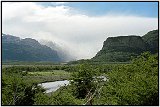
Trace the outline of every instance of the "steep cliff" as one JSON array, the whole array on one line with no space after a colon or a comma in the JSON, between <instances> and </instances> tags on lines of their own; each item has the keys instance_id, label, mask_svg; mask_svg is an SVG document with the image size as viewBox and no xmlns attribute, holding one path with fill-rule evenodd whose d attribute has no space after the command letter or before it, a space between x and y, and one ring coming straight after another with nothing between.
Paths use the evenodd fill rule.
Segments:
<instances>
[{"instance_id":1,"label":"steep cliff","mask_svg":"<svg viewBox=\"0 0 160 107\"><path fill-rule=\"evenodd\" d=\"M143 37L131 35L132 36L126 36L110 37L105 41L104 42L102 49L97 53L95 57L92 58L93 61L113 62L125 62L130 60L132 56L136 56L146 51L151 51L149 52L154 53L158 52L158 30L154 30L156 31L152 31L143 36Z\"/></svg>"},{"instance_id":2,"label":"steep cliff","mask_svg":"<svg viewBox=\"0 0 160 107\"><path fill-rule=\"evenodd\" d=\"M158 45L159 38L158 34L159 36L158 31L159 30L154 30L149 32L143 36L142 35L142 39L147 43L147 50L151 52L152 53L157 53L158 51L158 47L159 43Z\"/></svg>"}]
</instances>

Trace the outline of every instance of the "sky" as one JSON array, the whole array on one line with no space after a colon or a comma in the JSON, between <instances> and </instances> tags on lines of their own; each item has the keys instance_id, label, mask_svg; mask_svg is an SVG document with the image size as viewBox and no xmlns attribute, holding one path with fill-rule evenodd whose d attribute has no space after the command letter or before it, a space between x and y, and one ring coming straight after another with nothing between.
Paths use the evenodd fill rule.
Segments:
<instances>
[{"instance_id":1,"label":"sky","mask_svg":"<svg viewBox=\"0 0 160 107\"><path fill-rule=\"evenodd\" d=\"M122 36L135 35L142 36L151 30L158 29L158 2L2 2L2 32L7 34L11 34L23 38L31 38L39 40L48 40L53 42L68 50L77 59L88 59L94 57L98 51L102 48L104 41L109 37Z\"/></svg>"}]
</instances>

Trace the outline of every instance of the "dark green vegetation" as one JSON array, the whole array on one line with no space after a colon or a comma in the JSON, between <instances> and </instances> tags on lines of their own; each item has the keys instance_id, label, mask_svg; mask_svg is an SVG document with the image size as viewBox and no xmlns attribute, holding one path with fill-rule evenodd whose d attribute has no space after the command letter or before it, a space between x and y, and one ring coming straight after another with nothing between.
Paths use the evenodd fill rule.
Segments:
<instances>
[{"instance_id":1,"label":"dark green vegetation","mask_svg":"<svg viewBox=\"0 0 160 107\"><path fill-rule=\"evenodd\" d=\"M29 79L37 82L38 83L47 82L52 81L65 80L70 78L70 73L67 72L63 70L47 70L49 71L45 70L47 71L40 71L32 72L28 72L28 75L25 77L23 78L29 78Z\"/></svg>"},{"instance_id":2,"label":"dark green vegetation","mask_svg":"<svg viewBox=\"0 0 160 107\"><path fill-rule=\"evenodd\" d=\"M159 36L158 30L155 30L151 31L144 35L142 38L146 43L147 45L147 50L151 52L152 53L157 53L158 51L158 44L159 46L158 42L159 40L158 36L159 38L158 34Z\"/></svg>"},{"instance_id":3,"label":"dark green vegetation","mask_svg":"<svg viewBox=\"0 0 160 107\"><path fill-rule=\"evenodd\" d=\"M70 73L68 72L64 72L69 70L72 68L67 66L52 65L54 66L48 65L42 65L28 66L30 65L26 66L22 65L23 66L15 66L3 67L3 70L1 71L8 72L12 72L12 70L14 74L14 70L16 72L25 72L25 76L24 74L23 77L24 79L28 79L34 81L36 83L47 82L51 81L64 80L69 78L70 77Z\"/></svg>"},{"instance_id":4,"label":"dark green vegetation","mask_svg":"<svg viewBox=\"0 0 160 107\"><path fill-rule=\"evenodd\" d=\"M113 67L108 71L108 65L98 66L93 66L86 64L81 65L77 67L76 74L73 74L72 78L71 85L62 88L53 93L49 96L40 94L38 98L41 98L37 101L36 99L36 104L44 105L45 104L50 105L48 104L55 105L158 105L159 101L158 82L158 56L156 55L150 55L149 53L145 53L133 60L131 64L123 65L117 65ZM100 82L93 81L95 80L92 76L97 76L100 75L105 75L110 80L105 82L103 81L99 80L95 79Z\"/></svg>"},{"instance_id":5,"label":"dark green vegetation","mask_svg":"<svg viewBox=\"0 0 160 107\"><path fill-rule=\"evenodd\" d=\"M43 89L42 88L37 86L37 83L34 83L33 81L26 78L25 80L24 75L26 75L26 73L22 73L24 72L17 70L19 69L16 69L12 70L14 69L6 70L8 69L3 69L2 72L2 76L3 74L2 79L2 105L32 105L34 102L34 98L36 93L42 92L45 90Z\"/></svg>"},{"instance_id":6,"label":"dark green vegetation","mask_svg":"<svg viewBox=\"0 0 160 107\"><path fill-rule=\"evenodd\" d=\"M55 66L57 65L51 66L19 66L9 67L3 68L2 73L2 105L158 105L159 101L158 82L158 58L157 54L153 55L148 53L144 53L136 58L135 58L128 64L99 64L93 65L85 63L78 65L67 65ZM38 86L37 87L37 83L42 82L47 80L43 80L37 81L36 76L41 76L45 77L49 75L53 77L58 76L62 77L68 75L65 79L70 79L70 85L62 87L55 92L48 94L43 93L45 90ZM103 79L97 76L105 76L107 79L107 81L103 81ZM46 81L56 81L52 79ZM27 77L31 77L32 75L32 79ZM63 80L60 77L59 80Z\"/></svg>"},{"instance_id":7,"label":"dark green vegetation","mask_svg":"<svg viewBox=\"0 0 160 107\"><path fill-rule=\"evenodd\" d=\"M55 56L50 56L53 52L49 53L50 48L40 45L37 41L30 39L20 39L9 35L3 36L2 49L2 57L3 61L2 70L2 105L159 105L158 75L158 30L154 30L141 37L139 36L127 36L113 37L109 38L105 41L102 49L94 58L86 60L81 60L70 62L67 64L63 63L43 62L43 59L46 58L49 62L51 57L56 61L59 59L54 59L54 57L58 58L54 52ZM45 93L45 91L42 87L38 86L38 83L53 81L57 81L59 80L70 80L70 84L68 86L64 86L54 92L49 93ZM20 58L20 61L6 61L11 58L13 60ZM33 60L42 62L29 62ZM46 49L46 51L40 49L42 47ZM12 55L8 55L10 50ZM101 77L106 77L106 81L104 78ZM37 52L36 48L39 49ZM20 42L23 41L23 44Z\"/></svg>"},{"instance_id":8,"label":"dark green vegetation","mask_svg":"<svg viewBox=\"0 0 160 107\"><path fill-rule=\"evenodd\" d=\"M158 53L158 39L159 33L158 35L158 30L154 30L149 32L148 33L141 37L139 36L128 36L110 37L106 39L108 40L104 41L103 48L98 52L94 58L92 58L92 61L105 62L127 62L131 60L131 57L135 57L146 51L148 51L154 54L154 53Z\"/></svg>"},{"instance_id":9,"label":"dark green vegetation","mask_svg":"<svg viewBox=\"0 0 160 107\"><path fill-rule=\"evenodd\" d=\"M68 79L70 78L70 73L68 72L66 72L69 68L68 66L55 66L57 65L49 66L45 66L40 65L42 66L18 66L4 67L2 70L2 105L32 105L36 102L34 101L37 95L41 94L45 95L44 94L43 92L45 91L42 87L38 86L38 82L39 83L50 81L54 81ZM65 69L66 71L64 71Z\"/></svg>"},{"instance_id":10,"label":"dark green vegetation","mask_svg":"<svg viewBox=\"0 0 160 107\"><path fill-rule=\"evenodd\" d=\"M21 39L18 37L17 37L10 35L3 34L2 39L2 61L52 61L57 62L61 61L61 60L58 55L56 51L44 45L42 45L37 41L34 39L29 38Z\"/></svg>"},{"instance_id":11,"label":"dark green vegetation","mask_svg":"<svg viewBox=\"0 0 160 107\"><path fill-rule=\"evenodd\" d=\"M33 62L27 61L4 61L3 60L2 65L7 65L5 66L12 65L21 65L19 66L24 65L26 66L31 65L58 65L62 63L54 62L41 61L35 62L31 61Z\"/></svg>"},{"instance_id":12,"label":"dark green vegetation","mask_svg":"<svg viewBox=\"0 0 160 107\"><path fill-rule=\"evenodd\" d=\"M126 65L119 68L115 68L113 72L109 72L108 75L110 77L109 81L106 85L102 94L102 96L104 95L105 97L103 98L109 100L105 103L110 105L114 104L117 105L158 105L159 101L158 88L158 56L156 55L151 56L147 53L144 53L139 57L133 60L131 64L130 65Z\"/></svg>"}]
</instances>

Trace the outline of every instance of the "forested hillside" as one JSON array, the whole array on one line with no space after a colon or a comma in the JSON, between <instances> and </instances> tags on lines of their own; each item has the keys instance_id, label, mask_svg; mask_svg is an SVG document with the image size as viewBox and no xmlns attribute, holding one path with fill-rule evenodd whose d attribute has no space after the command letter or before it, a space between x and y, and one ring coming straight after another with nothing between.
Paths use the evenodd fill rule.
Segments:
<instances>
[{"instance_id":1,"label":"forested hillside","mask_svg":"<svg viewBox=\"0 0 160 107\"><path fill-rule=\"evenodd\" d=\"M146 42L147 46L147 50L151 52L152 53L158 53L158 47L159 43L158 45L159 38L159 34L158 30L154 30L149 32L143 36L142 35L142 39Z\"/></svg>"},{"instance_id":2,"label":"forested hillside","mask_svg":"<svg viewBox=\"0 0 160 107\"><path fill-rule=\"evenodd\" d=\"M131 57L134 57L141 54L142 53L146 51L148 51L154 54L158 52L158 30L154 30L147 33L147 34L141 37L139 36L132 36L134 35L126 36L110 37L105 41L104 41L102 49L97 53L95 57L92 58L93 61L108 62L126 62L131 60Z\"/></svg>"}]
</instances>

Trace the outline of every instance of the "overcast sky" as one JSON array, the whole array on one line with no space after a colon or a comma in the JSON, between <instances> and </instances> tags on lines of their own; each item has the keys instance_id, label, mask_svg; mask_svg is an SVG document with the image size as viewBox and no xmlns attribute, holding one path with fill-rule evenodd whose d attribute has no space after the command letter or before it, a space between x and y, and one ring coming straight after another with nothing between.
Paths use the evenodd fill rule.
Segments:
<instances>
[{"instance_id":1,"label":"overcast sky","mask_svg":"<svg viewBox=\"0 0 160 107\"><path fill-rule=\"evenodd\" d=\"M53 42L58 44L67 49L75 56L79 59L85 58L91 58L96 55L96 54L102 47L105 40L109 37L117 36L138 35L142 36L151 30L158 29L158 2L21 2L10 3L8 2L2 2L2 32L7 34L11 34L23 38L27 37L32 38L39 40L41 39L53 41Z\"/></svg>"}]
</instances>

